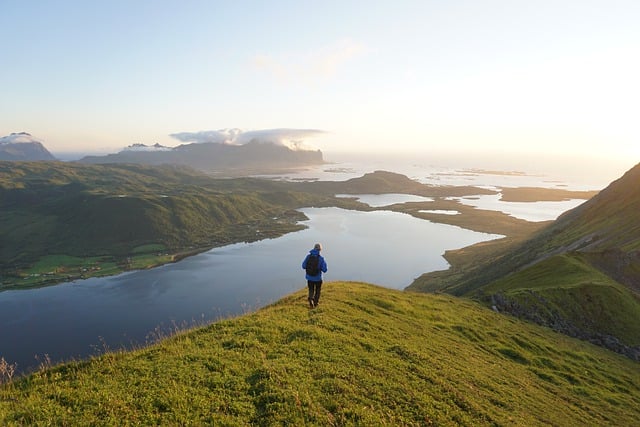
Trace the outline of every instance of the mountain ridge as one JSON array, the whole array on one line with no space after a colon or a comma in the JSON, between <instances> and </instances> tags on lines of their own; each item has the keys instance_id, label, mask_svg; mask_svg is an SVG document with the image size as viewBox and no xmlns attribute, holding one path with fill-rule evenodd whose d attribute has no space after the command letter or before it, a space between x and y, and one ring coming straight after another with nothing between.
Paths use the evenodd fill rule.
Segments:
<instances>
[{"instance_id":1,"label":"mountain ridge","mask_svg":"<svg viewBox=\"0 0 640 427\"><path fill-rule=\"evenodd\" d=\"M249 142L245 144L237 145L209 142L184 144L172 148L163 147L155 150L124 150L117 153L103 156L86 156L79 160L80 163L100 164L109 163L134 163L148 165L154 165L171 164L188 166L206 172L218 172L242 170L251 170L266 171L272 169L284 169L311 165L324 164L321 150L292 150L287 147L267 142Z\"/></svg>"}]
</instances>

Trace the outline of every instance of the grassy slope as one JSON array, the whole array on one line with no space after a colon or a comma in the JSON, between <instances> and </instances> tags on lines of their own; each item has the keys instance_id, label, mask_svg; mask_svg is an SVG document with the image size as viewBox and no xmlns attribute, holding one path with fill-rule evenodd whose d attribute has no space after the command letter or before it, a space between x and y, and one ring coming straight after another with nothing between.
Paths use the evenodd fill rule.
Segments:
<instances>
[{"instance_id":1,"label":"grassy slope","mask_svg":"<svg viewBox=\"0 0 640 427\"><path fill-rule=\"evenodd\" d=\"M552 257L536 264L531 267L512 274L494 282L482 289L483 293L490 295L500 294L503 299L498 305L508 304L510 312L546 325L560 329L570 328L567 332L575 336L590 338L603 334L616 337L624 344L631 347L640 346L640 298L628 289L588 264L580 254L565 254Z\"/></svg>"},{"instance_id":2,"label":"grassy slope","mask_svg":"<svg viewBox=\"0 0 640 427\"><path fill-rule=\"evenodd\" d=\"M450 265L450 269L425 273L415 279L407 289L415 291L432 292L457 288L471 280L476 279L487 266L498 262L503 257L551 222L530 222L516 218L503 213L462 206L457 207L450 201L437 201L437 209L445 209L458 210L461 214L448 216L442 215L437 219L434 214L418 213L411 213L417 217L460 226L478 231L505 235L505 238L481 242L473 245L458 249L446 251L444 257Z\"/></svg>"},{"instance_id":3,"label":"grassy slope","mask_svg":"<svg viewBox=\"0 0 640 427\"><path fill-rule=\"evenodd\" d=\"M302 290L258 312L183 333L138 351L110 353L87 362L73 363L39 372L0 388L0 424L73 425L131 424L200 425L469 425L634 425L640 417L640 365L605 350L493 312L473 302L449 296L420 294L391 290L365 284L334 282L326 284L320 308L308 310Z\"/></svg>"}]
</instances>

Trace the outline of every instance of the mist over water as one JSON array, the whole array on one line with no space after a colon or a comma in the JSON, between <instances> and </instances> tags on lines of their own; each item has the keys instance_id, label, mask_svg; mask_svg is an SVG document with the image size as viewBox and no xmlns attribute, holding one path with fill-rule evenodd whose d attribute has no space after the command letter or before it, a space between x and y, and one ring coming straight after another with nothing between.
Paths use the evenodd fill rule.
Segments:
<instances>
[{"instance_id":1,"label":"mist over water","mask_svg":"<svg viewBox=\"0 0 640 427\"><path fill-rule=\"evenodd\" d=\"M548 188L560 188L572 190L600 190L632 168L640 159L615 160L610 158L593 158L582 156L561 156L538 154L519 155L495 153L445 153L441 152L429 154L423 152L409 153L385 153L325 152L324 157L328 164L298 172L285 176L296 179L345 180L361 176L365 173L382 170L400 173L425 184L446 185L505 186L509 187L532 186Z\"/></svg>"}]
</instances>

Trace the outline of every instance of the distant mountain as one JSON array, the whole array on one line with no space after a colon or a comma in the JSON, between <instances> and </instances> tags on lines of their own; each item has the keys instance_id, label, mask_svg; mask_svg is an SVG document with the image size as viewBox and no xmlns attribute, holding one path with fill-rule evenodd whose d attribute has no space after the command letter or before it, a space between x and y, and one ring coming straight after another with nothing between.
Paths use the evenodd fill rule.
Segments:
<instances>
[{"instance_id":1,"label":"distant mountain","mask_svg":"<svg viewBox=\"0 0 640 427\"><path fill-rule=\"evenodd\" d=\"M143 151L147 152L164 151L169 151L173 148L169 147L163 146L157 143L150 146L143 144L139 143L135 143L125 148L123 151Z\"/></svg>"},{"instance_id":2,"label":"distant mountain","mask_svg":"<svg viewBox=\"0 0 640 427\"><path fill-rule=\"evenodd\" d=\"M164 147L158 144L151 146L140 144L135 144L117 153L104 156L88 156L78 160L83 163L133 163L151 165L173 164L189 166L196 169L208 172L235 171L242 170L262 171L303 166L323 163L323 157L321 151L293 150L283 146L270 143L258 142L250 142L242 145L235 145L220 143L198 143L184 144L174 148Z\"/></svg>"},{"instance_id":3,"label":"distant mountain","mask_svg":"<svg viewBox=\"0 0 640 427\"><path fill-rule=\"evenodd\" d=\"M558 331L590 341L640 360L640 163L591 199L574 209L563 214L553 223L516 248L495 258L492 262L467 271L453 283L439 289L449 293L476 297L492 305L498 310L548 326Z\"/></svg>"},{"instance_id":4,"label":"distant mountain","mask_svg":"<svg viewBox=\"0 0 640 427\"><path fill-rule=\"evenodd\" d=\"M40 140L25 132L11 134L0 138L0 160L13 161L38 161L57 160L44 146Z\"/></svg>"}]
</instances>

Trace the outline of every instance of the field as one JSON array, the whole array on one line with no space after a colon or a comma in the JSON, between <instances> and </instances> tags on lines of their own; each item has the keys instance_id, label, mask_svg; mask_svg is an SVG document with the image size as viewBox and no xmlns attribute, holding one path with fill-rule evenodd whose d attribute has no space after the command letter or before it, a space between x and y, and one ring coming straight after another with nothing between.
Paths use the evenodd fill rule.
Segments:
<instances>
[{"instance_id":1,"label":"field","mask_svg":"<svg viewBox=\"0 0 640 427\"><path fill-rule=\"evenodd\" d=\"M161 265L175 260L175 256L165 253L162 245L146 245L135 249L130 257L119 260L112 256L80 257L65 255L48 255L41 258L33 265L20 271L14 281L7 281L5 285L0 285L0 289L23 288L35 287L91 277L97 277L115 275L127 270L149 268Z\"/></svg>"}]
</instances>

